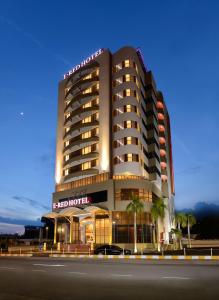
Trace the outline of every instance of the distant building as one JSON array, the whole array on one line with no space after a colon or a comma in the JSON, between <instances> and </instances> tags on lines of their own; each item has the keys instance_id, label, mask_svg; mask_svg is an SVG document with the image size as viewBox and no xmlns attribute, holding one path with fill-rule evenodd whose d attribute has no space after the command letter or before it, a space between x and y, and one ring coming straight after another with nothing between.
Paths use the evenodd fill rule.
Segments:
<instances>
[{"instance_id":1,"label":"distant building","mask_svg":"<svg viewBox=\"0 0 219 300\"><path fill-rule=\"evenodd\" d=\"M55 226L54 242L60 241L71 243L88 243L101 244L105 243L128 244L133 243L133 217L126 212L126 208L132 199L132 195L140 196L144 204L145 212L137 216L138 244L152 243L152 224L150 210L154 199L162 197L167 207L164 222L159 223L159 238L168 243L173 220L174 202L174 185L170 121L166 105L162 94L157 88L152 72L145 67L140 50L129 47L125 47L112 54L108 49L100 49L67 73L59 84L58 118L56 154L56 189L53 195L53 211L44 216L54 220Z\"/></svg>"}]
</instances>

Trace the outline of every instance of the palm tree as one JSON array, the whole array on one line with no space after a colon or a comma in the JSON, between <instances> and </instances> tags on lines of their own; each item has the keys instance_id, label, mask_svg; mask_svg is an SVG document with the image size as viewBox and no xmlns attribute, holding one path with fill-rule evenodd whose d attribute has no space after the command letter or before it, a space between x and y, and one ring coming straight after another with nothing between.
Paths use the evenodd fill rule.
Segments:
<instances>
[{"instance_id":1,"label":"palm tree","mask_svg":"<svg viewBox=\"0 0 219 300\"><path fill-rule=\"evenodd\" d=\"M157 244L158 250L159 252L160 247L159 243L158 228L158 219L161 218L159 219L163 220L165 216L165 212L166 206L164 203L164 200L161 198L159 198L154 201L151 209L151 213L152 221L154 225L153 232L153 242L155 246L155 240L157 240ZM155 228L156 226L157 237L155 237Z\"/></svg>"},{"instance_id":2,"label":"palm tree","mask_svg":"<svg viewBox=\"0 0 219 300\"><path fill-rule=\"evenodd\" d=\"M194 225L196 224L196 219L194 215L190 212L191 213L186 214L187 222L187 226L188 240L189 248L191 248L191 243L190 232L190 228Z\"/></svg>"},{"instance_id":3,"label":"palm tree","mask_svg":"<svg viewBox=\"0 0 219 300\"><path fill-rule=\"evenodd\" d=\"M171 233L174 237L174 241L175 241L174 245L178 240L179 244L180 249L182 249L182 241L181 243L182 234L181 230L178 228L173 228L171 229Z\"/></svg>"},{"instance_id":4,"label":"palm tree","mask_svg":"<svg viewBox=\"0 0 219 300\"><path fill-rule=\"evenodd\" d=\"M181 229L181 226L183 228L187 226L187 219L186 214L182 212L178 212L175 217L175 221L179 230Z\"/></svg>"},{"instance_id":5,"label":"palm tree","mask_svg":"<svg viewBox=\"0 0 219 300\"><path fill-rule=\"evenodd\" d=\"M139 197L135 195L132 195L132 201L127 205L126 210L128 212L130 212L134 214L134 253L138 252L137 251L137 226L136 222L137 214L142 213L144 209L144 205L141 201Z\"/></svg>"}]
</instances>

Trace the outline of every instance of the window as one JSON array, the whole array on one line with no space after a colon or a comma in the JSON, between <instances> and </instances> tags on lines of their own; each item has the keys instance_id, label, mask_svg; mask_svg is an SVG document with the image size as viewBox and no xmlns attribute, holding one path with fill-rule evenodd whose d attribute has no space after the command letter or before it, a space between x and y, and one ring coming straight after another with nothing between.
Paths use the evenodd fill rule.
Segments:
<instances>
[{"instance_id":1,"label":"window","mask_svg":"<svg viewBox=\"0 0 219 300\"><path fill-rule=\"evenodd\" d=\"M86 89L81 93L84 94L91 93L92 92L92 88L91 87Z\"/></svg>"},{"instance_id":2,"label":"window","mask_svg":"<svg viewBox=\"0 0 219 300\"><path fill-rule=\"evenodd\" d=\"M82 108L87 108L92 106L92 105L91 101L87 103L82 106Z\"/></svg>"},{"instance_id":3,"label":"window","mask_svg":"<svg viewBox=\"0 0 219 300\"><path fill-rule=\"evenodd\" d=\"M68 161L69 159L69 155L66 155L65 157L65 161Z\"/></svg>"},{"instance_id":4,"label":"window","mask_svg":"<svg viewBox=\"0 0 219 300\"><path fill-rule=\"evenodd\" d=\"M91 146L89 146L82 149L82 155L83 155L87 154L91 152Z\"/></svg>"},{"instance_id":5,"label":"window","mask_svg":"<svg viewBox=\"0 0 219 300\"><path fill-rule=\"evenodd\" d=\"M67 113L66 115L66 119L70 117L70 113Z\"/></svg>"},{"instance_id":6,"label":"window","mask_svg":"<svg viewBox=\"0 0 219 300\"><path fill-rule=\"evenodd\" d=\"M91 136L91 131L86 131L88 132L82 133L82 139L90 138Z\"/></svg>"},{"instance_id":7,"label":"window","mask_svg":"<svg viewBox=\"0 0 219 300\"><path fill-rule=\"evenodd\" d=\"M95 134L98 135L99 133L99 128L98 126L95 130Z\"/></svg>"},{"instance_id":8,"label":"window","mask_svg":"<svg viewBox=\"0 0 219 300\"><path fill-rule=\"evenodd\" d=\"M123 98L123 93L121 92L117 93L113 96L114 101L119 100Z\"/></svg>"},{"instance_id":9,"label":"window","mask_svg":"<svg viewBox=\"0 0 219 300\"><path fill-rule=\"evenodd\" d=\"M130 153L126 155L126 161L128 162L132 162L132 153L131 155Z\"/></svg>"},{"instance_id":10,"label":"window","mask_svg":"<svg viewBox=\"0 0 219 300\"><path fill-rule=\"evenodd\" d=\"M99 70L98 68L95 72L95 75L98 76L99 76Z\"/></svg>"},{"instance_id":11,"label":"window","mask_svg":"<svg viewBox=\"0 0 219 300\"><path fill-rule=\"evenodd\" d=\"M131 112L132 110L131 109L131 105L126 105L126 112Z\"/></svg>"},{"instance_id":12,"label":"window","mask_svg":"<svg viewBox=\"0 0 219 300\"><path fill-rule=\"evenodd\" d=\"M132 128L132 121L130 120L126 121L125 122L125 128Z\"/></svg>"},{"instance_id":13,"label":"window","mask_svg":"<svg viewBox=\"0 0 219 300\"><path fill-rule=\"evenodd\" d=\"M98 120L99 118L99 112L95 113L95 120Z\"/></svg>"},{"instance_id":14,"label":"window","mask_svg":"<svg viewBox=\"0 0 219 300\"><path fill-rule=\"evenodd\" d=\"M82 170L86 170L91 168L91 161L87 162L86 162L81 165Z\"/></svg>"},{"instance_id":15,"label":"window","mask_svg":"<svg viewBox=\"0 0 219 300\"><path fill-rule=\"evenodd\" d=\"M92 78L92 74L91 73L89 74L82 79L84 80L91 79Z\"/></svg>"},{"instance_id":16,"label":"window","mask_svg":"<svg viewBox=\"0 0 219 300\"><path fill-rule=\"evenodd\" d=\"M66 169L64 172L65 177L66 176L69 175L69 169Z\"/></svg>"},{"instance_id":17,"label":"window","mask_svg":"<svg viewBox=\"0 0 219 300\"><path fill-rule=\"evenodd\" d=\"M65 146L66 148L69 144L69 140L65 142Z\"/></svg>"},{"instance_id":18,"label":"window","mask_svg":"<svg viewBox=\"0 0 219 300\"><path fill-rule=\"evenodd\" d=\"M130 82L131 80L131 75L130 74L126 74L125 76L124 74L123 81L126 82Z\"/></svg>"},{"instance_id":19,"label":"window","mask_svg":"<svg viewBox=\"0 0 219 300\"><path fill-rule=\"evenodd\" d=\"M132 144L132 137L126 137L126 144L129 144L127 145Z\"/></svg>"},{"instance_id":20,"label":"window","mask_svg":"<svg viewBox=\"0 0 219 300\"><path fill-rule=\"evenodd\" d=\"M87 117L81 121L83 122L81 123L90 123L91 121L91 116Z\"/></svg>"},{"instance_id":21,"label":"window","mask_svg":"<svg viewBox=\"0 0 219 300\"><path fill-rule=\"evenodd\" d=\"M127 96L131 96L131 90L130 89L126 89L125 91L124 89L124 96L129 97Z\"/></svg>"},{"instance_id":22,"label":"window","mask_svg":"<svg viewBox=\"0 0 219 300\"><path fill-rule=\"evenodd\" d=\"M96 98L94 102L96 106L97 105L99 104L99 98L100 97Z\"/></svg>"},{"instance_id":23,"label":"window","mask_svg":"<svg viewBox=\"0 0 219 300\"><path fill-rule=\"evenodd\" d=\"M125 60L124 63L124 67L130 67L130 60Z\"/></svg>"},{"instance_id":24,"label":"window","mask_svg":"<svg viewBox=\"0 0 219 300\"><path fill-rule=\"evenodd\" d=\"M121 189L121 200L132 200L134 194L134 196L139 196L139 190L137 189Z\"/></svg>"},{"instance_id":25,"label":"window","mask_svg":"<svg viewBox=\"0 0 219 300\"><path fill-rule=\"evenodd\" d=\"M70 127L67 127L65 130L66 133L70 131Z\"/></svg>"}]
</instances>

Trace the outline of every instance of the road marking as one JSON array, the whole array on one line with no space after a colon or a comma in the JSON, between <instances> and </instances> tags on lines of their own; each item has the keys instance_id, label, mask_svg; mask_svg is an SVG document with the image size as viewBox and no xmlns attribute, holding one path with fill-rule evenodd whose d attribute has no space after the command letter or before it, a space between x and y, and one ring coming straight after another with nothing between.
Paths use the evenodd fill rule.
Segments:
<instances>
[{"instance_id":1,"label":"road marking","mask_svg":"<svg viewBox=\"0 0 219 300\"><path fill-rule=\"evenodd\" d=\"M188 280L192 278L184 277L170 276L169 277L167 276L165 277L161 277L164 279L175 279L184 280Z\"/></svg>"},{"instance_id":2,"label":"road marking","mask_svg":"<svg viewBox=\"0 0 219 300\"><path fill-rule=\"evenodd\" d=\"M110 274L113 276L124 277L122 276L126 277L130 277L134 275L130 274Z\"/></svg>"},{"instance_id":3,"label":"road marking","mask_svg":"<svg viewBox=\"0 0 219 300\"><path fill-rule=\"evenodd\" d=\"M31 270L34 272L47 272L44 270Z\"/></svg>"},{"instance_id":4,"label":"road marking","mask_svg":"<svg viewBox=\"0 0 219 300\"><path fill-rule=\"evenodd\" d=\"M66 265L56 264L32 264L35 266L39 266L52 267L63 267Z\"/></svg>"},{"instance_id":5,"label":"road marking","mask_svg":"<svg viewBox=\"0 0 219 300\"><path fill-rule=\"evenodd\" d=\"M0 267L0 269L6 269L11 270L15 270L17 268L11 267Z\"/></svg>"},{"instance_id":6,"label":"road marking","mask_svg":"<svg viewBox=\"0 0 219 300\"><path fill-rule=\"evenodd\" d=\"M77 272L71 271L73 272L67 272L71 274L81 275L85 275L87 273L81 272Z\"/></svg>"}]
</instances>

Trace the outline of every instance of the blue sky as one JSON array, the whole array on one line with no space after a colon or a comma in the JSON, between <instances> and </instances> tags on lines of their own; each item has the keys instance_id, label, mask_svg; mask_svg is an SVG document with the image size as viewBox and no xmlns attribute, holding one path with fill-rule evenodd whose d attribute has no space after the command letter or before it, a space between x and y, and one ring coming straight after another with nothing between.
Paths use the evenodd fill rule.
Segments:
<instances>
[{"instance_id":1,"label":"blue sky","mask_svg":"<svg viewBox=\"0 0 219 300\"><path fill-rule=\"evenodd\" d=\"M219 203L218 171L219 167L219 139L218 130L219 90L218 77L219 63L219 1L161 1L138 1L138 6L134 7L134 1L54 1L11 1L0 2L0 99L1 103L0 116L0 135L1 139L0 158L0 232L6 231L6 223L17 224L16 231L21 224L34 222L45 212L51 208L51 195L54 190L54 167L58 82L66 71L99 48L110 48L112 52L125 45L130 45L141 48L147 68L153 71L158 87L163 93L171 116L176 195L175 202L177 208L193 207L196 202Z\"/></svg>"}]
</instances>

